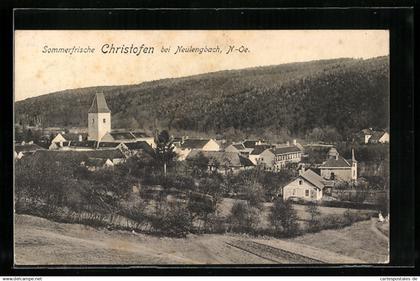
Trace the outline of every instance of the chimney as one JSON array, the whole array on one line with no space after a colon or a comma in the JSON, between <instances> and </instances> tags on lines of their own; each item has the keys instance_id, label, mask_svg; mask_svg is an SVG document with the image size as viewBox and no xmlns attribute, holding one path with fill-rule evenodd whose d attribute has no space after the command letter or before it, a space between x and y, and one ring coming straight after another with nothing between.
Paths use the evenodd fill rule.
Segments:
<instances>
[{"instance_id":1,"label":"chimney","mask_svg":"<svg viewBox=\"0 0 420 281\"><path fill-rule=\"evenodd\" d=\"M83 139L82 135L79 135L78 138L79 142L82 142L83 140Z\"/></svg>"},{"instance_id":2,"label":"chimney","mask_svg":"<svg viewBox=\"0 0 420 281\"><path fill-rule=\"evenodd\" d=\"M354 148L352 148L352 162L356 162L355 161Z\"/></svg>"},{"instance_id":3,"label":"chimney","mask_svg":"<svg viewBox=\"0 0 420 281\"><path fill-rule=\"evenodd\" d=\"M338 160L338 154L335 155L335 160Z\"/></svg>"},{"instance_id":4,"label":"chimney","mask_svg":"<svg viewBox=\"0 0 420 281\"><path fill-rule=\"evenodd\" d=\"M295 139L293 139L293 145L296 146L297 144L297 140Z\"/></svg>"}]
</instances>

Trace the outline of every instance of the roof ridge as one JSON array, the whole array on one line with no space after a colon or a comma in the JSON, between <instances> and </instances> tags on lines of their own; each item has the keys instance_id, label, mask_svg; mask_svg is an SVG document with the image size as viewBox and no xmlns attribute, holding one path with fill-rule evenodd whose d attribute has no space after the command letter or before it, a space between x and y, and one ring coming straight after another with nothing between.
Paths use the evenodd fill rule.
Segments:
<instances>
[{"instance_id":1,"label":"roof ridge","mask_svg":"<svg viewBox=\"0 0 420 281\"><path fill-rule=\"evenodd\" d=\"M106 102L106 100L104 96L104 93L100 92L102 93L96 93L93 100L92 104L88 112L89 113L111 113L111 111L108 106Z\"/></svg>"}]
</instances>

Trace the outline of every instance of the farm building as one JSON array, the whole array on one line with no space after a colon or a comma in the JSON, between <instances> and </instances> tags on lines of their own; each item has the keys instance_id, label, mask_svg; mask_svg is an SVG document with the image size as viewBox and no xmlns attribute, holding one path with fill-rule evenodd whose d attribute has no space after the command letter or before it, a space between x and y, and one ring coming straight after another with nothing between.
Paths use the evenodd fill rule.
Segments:
<instances>
[{"instance_id":1,"label":"farm building","mask_svg":"<svg viewBox=\"0 0 420 281\"><path fill-rule=\"evenodd\" d=\"M389 134L387 131L383 130L375 130L372 128L367 128L369 129L364 129L360 131L357 135L357 137L361 143L367 144L384 143L389 143Z\"/></svg>"},{"instance_id":2,"label":"farm building","mask_svg":"<svg viewBox=\"0 0 420 281\"><path fill-rule=\"evenodd\" d=\"M285 186L283 188L283 200L287 200L292 197L294 197L309 201L317 201L322 199L323 194L323 190L325 186L323 182L323 178L311 170L309 169L307 170L299 170L299 176L294 180Z\"/></svg>"},{"instance_id":3,"label":"farm building","mask_svg":"<svg viewBox=\"0 0 420 281\"><path fill-rule=\"evenodd\" d=\"M319 167L321 171L321 175L324 179L331 180L353 181L357 180L358 175L357 174L357 162L354 155L354 150L352 150L352 160L347 160L340 156L337 150L334 147L329 150L327 157L327 160Z\"/></svg>"},{"instance_id":4,"label":"farm building","mask_svg":"<svg viewBox=\"0 0 420 281\"><path fill-rule=\"evenodd\" d=\"M26 155L32 154L39 150L43 150L45 149L39 146L40 145L35 144L31 141L27 143L23 142L18 144L15 144L14 151L14 158L16 159L20 159Z\"/></svg>"},{"instance_id":5,"label":"farm building","mask_svg":"<svg viewBox=\"0 0 420 281\"><path fill-rule=\"evenodd\" d=\"M235 173L244 170L251 169L255 166L248 158L244 157L239 153L232 152L218 151L202 151L194 150L188 155L186 159L189 160L200 156L200 154L209 159L208 166L209 171L217 171L224 174L231 172Z\"/></svg>"},{"instance_id":6,"label":"farm building","mask_svg":"<svg viewBox=\"0 0 420 281\"><path fill-rule=\"evenodd\" d=\"M180 144L180 145L175 147L175 152L176 152L178 156L178 160L185 160L191 152L196 151L218 151L222 150L220 145L216 140L212 139L184 139Z\"/></svg>"}]
</instances>

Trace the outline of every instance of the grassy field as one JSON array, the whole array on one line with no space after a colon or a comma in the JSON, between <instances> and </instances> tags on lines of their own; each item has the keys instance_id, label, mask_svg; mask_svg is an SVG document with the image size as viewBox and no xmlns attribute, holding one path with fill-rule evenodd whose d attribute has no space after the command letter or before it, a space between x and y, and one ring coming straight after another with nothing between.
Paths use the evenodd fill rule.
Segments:
<instances>
[{"instance_id":1,"label":"grassy field","mask_svg":"<svg viewBox=\"0 0 420 281\"><path fill-rule=\"evenodd\" d=\"M317 259L327 263L364 263L385 262L387 258L388 246L387 241L379 241L384 237L379 237L372 229L372 221L361 222L340 230L331 230L287 240L264 237L250 237L242 235L227 234L223 235L190 235L185 239L165 238L123 231L112 231L75 224L67 224L52 222L45 219L26 215L15 215L15 262L19 265L50 265L113 264L249 264L274 263L260 254L242 250L228 245L233 241L237 243L245 243L251 241L256 241L297 254ZM285 263L294 263L286 257L281 260Z\"/></svg>"},{"instance_id":2,"label":"grassy field","mask_svg":"<svg viewBox=\"0 0 420 281\"><path fill-rule=\"evenodd\" d=\"M346 256L350 256L355 258L374 263L387 263L389 254L388 239L382 235L378 235L374 228L377 223L377 219L371 219L373 220L360 222L340 230L325 230L318 233L308 234L288 240L288 241L305 244L335 252Z\"/></svg>"}]
</instances>

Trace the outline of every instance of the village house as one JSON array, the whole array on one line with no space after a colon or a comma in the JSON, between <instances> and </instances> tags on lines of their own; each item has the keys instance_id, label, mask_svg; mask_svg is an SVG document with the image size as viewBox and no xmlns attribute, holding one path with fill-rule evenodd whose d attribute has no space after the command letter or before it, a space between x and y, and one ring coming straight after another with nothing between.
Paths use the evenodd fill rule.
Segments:
<instances>
[{"instance_id":1,"label":"village house","mask_svg":"<svg viewBox=\"0 0 420 281\"><path fill-rule=\"evenodd\" d=\"M294 163L298 163L301 161L302 155L302 150L298 147L296 145L292 145L292 146L279 147L272 149L273 152L275 156L274 161L274 171L278 171L284 168L287 164Z\"/></svg>"},{"instance_id":2,"label":"village house","mask_svg":"<svg viewBox=\"0 0 420 281\"><path fill-rule=\"evenodd\" d=\"M218 151L204 151L194 150L189 153L186 159L188 160L197 157L201 154L209 160L208 167L209 171L216 171L223 174L236 173L240 171L254 168L254 164L247 158L243 156L239 153L234 152Z\"/></svg>"},{"instance_id":3,"label":"village house","mask_svg":"<svg viewBox=\"0 0 420 281\"><path fill-rule=\"evenodd\" d=\"M136 142L145 142L149 144L152 148L156 148L155 138L154 137L149 135L144 132L138 131L132 131L131 134L136 138Z\"/></svg>"},{"instance_id":4,"label":"village house","mask_svg":"<svg viewBox=\"0 0 420 281\"><path fill-rule=\"evenodd\" d=\"M242 143L233 143L226 147L225 150L227 152L232 152L244 154L249 153L245 147Z\"/></svg>"},{"instance_id":5,"label":"village house","mask_svg":"<svg viewBox=\"0 0 420 281\"><path fill-rule=\"evenodd\" d=\"M253 164L255 165L262 164L264 159L265 158L269 162L273 164L272 161L273 159L274 161L274 154L271 153L273 156L271 160L271 155L267 155L265 156L263 155L264 151L271 149L269 148L273 148L272 146L267 144L262 144L264 145L256 145L254 149L250 152L248 157Z\"/></svg>"},{"instance_id":6,"label":"village house","mask_svg":"<svg viewBox=\"0 0 420 281\"><path fill-rule=\"evenodd\" d=\"M146 156L144 155L152 156L154 152L153 148L148 142L144 141L136 141L138 142L131 143L127 143L123 144L125 148L121 148L122 152L126 154L125 155L129 157L138 156Z\"/></svg>"},{"instance_id":7,"label":"village house","mask_svg":"<svg viewBox=\"0 0 420 281\"><path fill-rule=\"evenodd\" d=\"M96 171L102 169L113 168L114 166L114 165L113 161L107 158L108 159L96 158L89 158L85 161L83 161L82 160L81 165L86 167L89 171Z\"/></svg>"},{"instance_id":8,"label":"village house","mask_svg":"<svg viewBox=\"0 0 420 281\"><path fill-rule=\"evenodd\" d=\"M178 157L178 160L185 160L192 151L220 151L221 147L220 143L213 139L191 139L187 138L189 139L184 139L179 146L175 146L175 150L173 150L177 153Z\"/></svg>"},{"instance_id":9,"label":"village house","mask_svg":"<svg viewBox=\"0 0 420 281\"><path fill-rule=\"evenodd\" d=\"M357 162L354 155L354 150L352 150L352 160L347 160L340 156L337 150L334 147L329 150L326 161L320 165L321 176L325 179L330 180L341 181L345 181L349 182L352 181L356 181L358 176L357 173Z\"/></svg>"},{"instance_id":10,"label":"village house","mask_svg":"<svg viewBox=\"0 0 420 281\"><path fill-rule=\"evenodd\" d=\"M38 145L33 143L33 141L28 142L24 142L24 141L20 143L16 143L14 149L14 158L18 160L25 156L25 155L29 155L35 153L35 152L40 150L44 150L44 148L43 148Z\"/></svg>"},{"instance_id":11,"label":"village house","mask_svg":"<svg viewBox=\"0 0 420 281\"><path fill-rule=\"evenodd\" d=\"M323 178L310 169L306 170L303 169L299 171L299 176L294 180L285 186L283 188L283 200L287 200L293 198L299 198L306 201L318 201L322 199L323 194L323 190L325 186L323 182Z\"/></svg>"},{"instance_id":12,"label":"village house","mask_svg":"<svg viewBox=\"0 0 420 281\"><path fill-rule=\"evenodd\" d=\"M367 128L369 129L364 129L360 131L357 135L357 137L360 141L361 143L368 144L385 143L389 143L389 134L387 131L383 130L375 130L372 128Z\"/></svg>"},{"instance_id":13,"label":"village house","mask_svg":"<svg viewBox=\"0 0 420 281\"><path fill-rule=\"evenodd\" d=\"M86 151L110 149L118 149L124 151L130 150L131 146L135 150L135 145L131 145L127 148L127 143L133 143L146 142L150 147L155 147L154 138L143 132L137 131L133 131L133 132L121 130L117 131L111 131L111 112L108 107L103 93L97 93L94 97L92 104L88 112L88 133L57 133L49 146L49 150L71 150ZM135 154L135 151L130 154Z\"/></svg>"},{"instance_id":14,"label":"village house","mask_svg":"<svg viewBox=\"0 0 420 281\"><path fill-rule=\"evenodd\" d=\"M289 146L270 148L266 148L263 146L256 148L250 155L250 160L257 165L265 170L278 172L284 168L291 163L300 163L302 155L302 151L296 146Z\"/></svg>"},{"instance_id":15,"label":"village house","mask_svg":"<svg viewBox=\"0 0 420 281\"><path fill-rule=\"evenodd\" d=\"M382 143L380 144L389 143L389 133L385 131L374 131L372 135L369 140L369 143L373 144Z\"/></svg>"}]
</instances>

